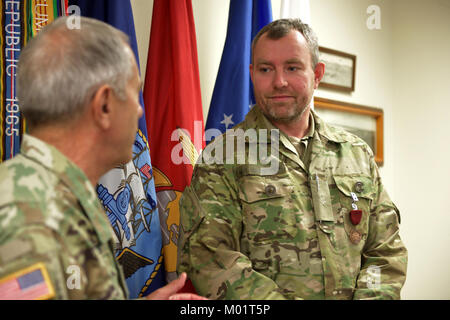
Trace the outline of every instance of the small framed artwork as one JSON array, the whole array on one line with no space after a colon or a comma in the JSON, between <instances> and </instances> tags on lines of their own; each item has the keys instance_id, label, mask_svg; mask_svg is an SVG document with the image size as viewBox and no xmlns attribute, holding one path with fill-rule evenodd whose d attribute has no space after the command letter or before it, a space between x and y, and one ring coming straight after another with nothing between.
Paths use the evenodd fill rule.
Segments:
<instances>
[{"instance_id":1,"label":"small framed artwork","mask_svg":"<svg viewBox=\"0 0 450 320\"><path fill-rule=\"evenodd\" d=\"M321 87L334 89L342 91L351 92L355 90L356 55L354 55L331 49L319 46L319 53L320 55L319 60L325 64L325 73L323 78L319 85Z\"/></svg>"},{"instance_id":2,"label":"small framed artwork","mask_svg":"<svg viewBox=\"0 0 450 320\"><path fill-rule=\"evenodd\" d=\"M345 130L356 135L364 140L370 147L374 154L375 160L378 166L382 166L384 161L383 138L384 133L383 132L383 109L359 105L322 98L318 97L314 97L314 109L319 116L325 121L330 124L341 127Z\"/></svg>"}]
</instances>

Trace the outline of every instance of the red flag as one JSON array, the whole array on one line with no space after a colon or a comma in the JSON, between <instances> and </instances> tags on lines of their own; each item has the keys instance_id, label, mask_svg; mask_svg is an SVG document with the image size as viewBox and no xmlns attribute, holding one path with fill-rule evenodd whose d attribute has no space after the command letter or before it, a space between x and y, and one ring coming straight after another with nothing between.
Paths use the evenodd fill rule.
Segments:
<instances>
[{"instance_id":1,"label":"red flag","mask_svg":"<svg viewBox=\"0 0 450 320\"><path fill-rule=\"evenodd\" d=\"M204 146L203 131L204 131L195 29L192 8L191 0L154 0L153 13L147 66L144 90L144 100L149 142L163 236L163 248L166 272L168 273L168 280L174 279L176 270L177 248L177 241L179 226L179 210L178 201L186 186L190 184L191 177L196 157Z\"/></svg>"}]
</instances>

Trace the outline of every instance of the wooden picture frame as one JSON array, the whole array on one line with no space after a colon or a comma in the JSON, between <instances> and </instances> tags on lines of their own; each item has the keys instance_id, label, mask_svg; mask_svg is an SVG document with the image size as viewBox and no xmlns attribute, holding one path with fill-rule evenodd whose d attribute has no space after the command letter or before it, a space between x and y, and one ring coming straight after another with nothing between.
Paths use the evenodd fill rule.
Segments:
<instances>
[{"instance_id":1,"label":"wooden picture frame","mask_svg":"<svg viewBox=\"0 0 450 320\"><path fill-rule=\"evenodd\" d=\"M319 61L325 63L325 73L323 78L319 85L319 87L334 89L347 92L351 92L355 90L356 61L356 56L351 54L327 48L319 46Z\"/></svg>"},{"instance_id":2,"label":"wooden picture frame","mask_svg":"<svg viewBox=\"0 0 450 320\"><path fill-rule=\"evenodd\" d=\"M369 144L374 154L376 163L382 167L384 160L384 115L382 109L343 102L318 97L314 97L314 109L321 118L328 123L342 127L346 130L357 135Z\"/></svg>"}]
</instances>

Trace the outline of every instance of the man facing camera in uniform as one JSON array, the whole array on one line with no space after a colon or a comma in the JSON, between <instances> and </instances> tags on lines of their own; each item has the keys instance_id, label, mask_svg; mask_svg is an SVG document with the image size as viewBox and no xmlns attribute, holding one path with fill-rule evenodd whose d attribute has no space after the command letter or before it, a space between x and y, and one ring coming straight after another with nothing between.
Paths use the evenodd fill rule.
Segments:
<instances>
[{"instance_id":1,"label":"man facing camera in uniform","mask_svg":"<svg viewBox=\"0 0 450 320\"><path fill-rule=\"evenodd\" d=\"M310 108L313 94L324 74L325 66L318 60L318 41L311 28L297 19L281 19L273 22L262 29L252 42L253 55L250 70L256 101L243 122L234 127L234 135L241 128L243 133L255 130L259 133L258 140L253 142L250 134L246 135L244 149L230 157L228 142L236 142L226 134L214 140L204 151L215 150L214 159L203 156L195 167L191 184L185 191L181 200L181 221L182 227L178 271L187 273L198 293L212 299L398 299L406 276L407 252L399 236L400 213L390 199L383 186L371 149L360 138L326 123ZM272 152L268 158L277 170L267 170L267 159L254 159L254 148L270 145ZM240 161L245 154L246 162Z\"/></svg>"},{"instance_id":2,"label":"man facing camera in uniform","mask_svg":"<svg viewBox=\"0 0 450 320\"><path fill-rule=\"evenodd\" d=\"M18 95L21 109L27 121L29 133L24 135L20 154L0 165L0 287L0 297L4 299L40 299L44 298L67 299L127 299L128 292L122 270L114 256L111 226L93 188L101 176L116 166L130 161L139 118L144 114L138 98L142 86L133 52L129 46L127 36L117 29L97 20L80 17L80 29L68 29L67 18L62 17L45 27L21 52L18 69ZM176 293L184 284L187 275L182 274L180 278L150 294L148 299L204 299L196 295ZM80 275L76 282L69 278L74 274ZM19 283L20 289L13 289L15 283Z\"/></svg>"}]
</instances>

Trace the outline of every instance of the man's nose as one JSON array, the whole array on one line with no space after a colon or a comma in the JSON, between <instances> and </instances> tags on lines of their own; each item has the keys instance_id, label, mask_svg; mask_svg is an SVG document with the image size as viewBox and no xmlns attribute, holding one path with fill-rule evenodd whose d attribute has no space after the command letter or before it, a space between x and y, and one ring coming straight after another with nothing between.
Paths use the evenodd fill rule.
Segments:
<instances>
[{"instance_id":1,"label":"man's nose","mask_svg":"<svg viewBox=\"0 0 450 320\"><path fill-rule=\"evenodd\" d=\"M288 84L287 80L286 80L284 72L281 70L276 70L274 74L274 79L273 84L275 88L283 88L287 86Z\"/></svg>"}]
</instances>

